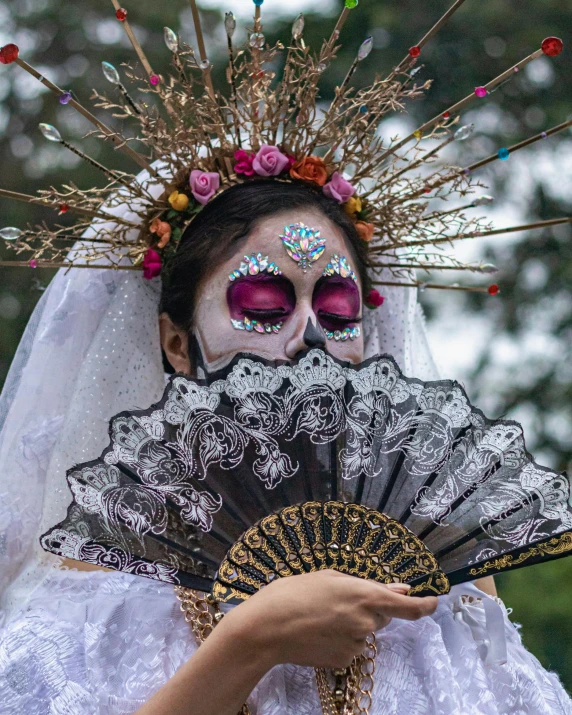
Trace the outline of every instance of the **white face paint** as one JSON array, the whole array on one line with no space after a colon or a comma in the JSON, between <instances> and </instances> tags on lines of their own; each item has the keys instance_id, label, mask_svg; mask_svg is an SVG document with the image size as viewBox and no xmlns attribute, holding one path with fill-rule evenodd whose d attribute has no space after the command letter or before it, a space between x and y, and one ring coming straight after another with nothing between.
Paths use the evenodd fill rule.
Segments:
<instances>
[{"instance_id":1,"label":"white face paint","mask_svg":"<svg viewBox=\"0 0 572 715\"><path fill-rule=\"evenodd\" d=\"M287 360L308 347L308 340L322 338L326 350L338 358L356 363L363 359L363 335L349 339L348 332L358 333L362 312L362 287L358 279L336 275L323 276L323 272L334 254L346 257L350 266L355 266L354 257L341 229L317 209L298 209L281 212L256 223L238 254L219 266L199 288L193 329L210 372L223 366L238 352L251 352L271 360ZM280 237L286 227L299 222L319 232L326 242L324 253L305 271L289 255ZM267 272L230 281L229 275L238 269L243 257L259 253L277 265L282 275ZM278 332L265 333L236 329L230 319L240 322L256 320L259 324L276 325L282 323ZM326 339L325 335L342 334L346 329L346 339ZM309 319L312 326L322 326L306 333Z\"/></svg>"}]
</instances>

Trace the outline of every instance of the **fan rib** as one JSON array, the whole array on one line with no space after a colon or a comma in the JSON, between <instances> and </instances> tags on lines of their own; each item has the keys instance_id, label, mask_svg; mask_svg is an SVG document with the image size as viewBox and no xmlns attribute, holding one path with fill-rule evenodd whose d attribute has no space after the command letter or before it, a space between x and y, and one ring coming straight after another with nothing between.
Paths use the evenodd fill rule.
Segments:
<instances>
[{"instance_id":1,"label":"fan rib","mask_svg":"<svg viewBox=\"0 0 572 715\"><path fill-rule=\"evenodd\" d=\"M436 558L440 559L460 547L464 545L473 539L477 539L481 533L486 533L486 529L495 525L523 509L525 505L522 502L514 507L505 511L491 519L483 525L480 525L454 543L440 550L435 552ZM539 497L535 492L529 495L532 502L538 501Z\"/></svg>"}]
</instances>

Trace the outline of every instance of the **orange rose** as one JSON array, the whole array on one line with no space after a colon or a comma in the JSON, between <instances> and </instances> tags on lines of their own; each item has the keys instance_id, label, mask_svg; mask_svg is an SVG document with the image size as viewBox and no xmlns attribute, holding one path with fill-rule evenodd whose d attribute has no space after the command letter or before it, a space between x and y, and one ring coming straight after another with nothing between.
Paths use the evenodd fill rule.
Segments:
<instances>
[{"instance_id":1,"label":"orange rose","mask_svg":"<svg viewBox=\"0 0 572 715\"><path fill-rule=\"evenodd\" d=\"M323 187L326 183L328 179L328 174L326 166L324 162L320 157L314 156L309 156L298 161L290 168L290 176L295 179L299 179L313 182Z\"/></svg>"},{"instance_id":2,"label":"orange rose","mask_svg":"<svg viewBox=\"0 0 572 715\"><path fill-rule=\"evenodd\" d=\"M171 237L171 226L166 222L161 221L160 219L156 218L151 223L150 228L150 232L155 234L160 238L158 245L159 248L164 248L169 241Z\"/></svg>"},{"instance_id":3,"label":"orange rose","mask_svg":"<svg viewBox=\"0 0 572 715\"><path fill-rule=\"evenodd\" d=\"M372 240L374 233L374 224L361 221L357 221L355 225L359 236L363 241L368 242Z\"/></svg>"}]
</instances>

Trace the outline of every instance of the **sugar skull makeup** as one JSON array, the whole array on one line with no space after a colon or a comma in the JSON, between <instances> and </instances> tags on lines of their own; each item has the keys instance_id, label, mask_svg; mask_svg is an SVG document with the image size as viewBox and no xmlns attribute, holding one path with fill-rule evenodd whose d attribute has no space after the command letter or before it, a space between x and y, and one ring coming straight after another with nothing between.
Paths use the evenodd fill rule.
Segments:
<instances>
[{"instance_id":1,"label":"sugar skull makeup","mask_svg":"<svg viewBox=\"0 0 572 715\"><path fill-rule=\"evenodd\" d=\"M323 275L323 270L334 255L347 257L351 269L356 269L355 260L342 229L317 210L304 207L263 218L255 223L245 240L241 240L241 249L214 270L200 286L193 318L193 330L205 364L213 371L226 364L231 357L240 353L252 353L269 360L291 360L300 352L320 345L338 359L356 363L363 359L363 339L361 335L353 339L362 317L361 282L348 277L344 278L334 270L333 275ZM312 269L301 270L298 261L289 258L280 236L286 227L302 223L328 240L318 261L314 261Z\"/></svg>"},{"instance_id":2,"label":"sugar skull makeup","mask_svg":"<svg viewBox=\"0 0 572 715\"><path fill-rule=\"evenodd\" d=\"M296 298L293 286L287 279L281 278L282 274L277 265L261 253L253 253L241 262L240 267L229 274L230 283L236 283L227 290L227 300L233 329L264 334L274 334L279 332L285 320L295 308ZM340 341L354 340L361 335L360 327L354 324L359 320L360 298L357 286L358 279L345 256L334 253L322 273L322 278L316 285L313 300L313 307L326 337L331 340ZM302 247L311 249L309 242Z\"/></svg>"},{"instance_id":3,"label":"sugar skull makeup","mask_svg":"<svg viewBox=\"0 0 572 715\"><path fill-rule=\"evenodd\" d=\"M314 303L314 308L325 331L326 337L337 342L357 339L362 334L359 325L350 325L358 320L360 298L356 285L352 286L350 280L357 284L357 276L351 267L346 257L334 253L322 273L323 278L330 279L318 285L317 294Z\"/></svg>"},{"instance_id":4,"label":"sugar skull makeup","mask_svg":"<svg viewBox=\"0 0 572 715\"><path fill-rule=\"evenodd\" d=\"M227 288L227 302L231 318L231 324L237 330L270 334L279 332L285 319L294 311L296 301L293 286L287 279L283 278L276 264L268 262L267 257L257 264L269 266L263 271L253 272L257 269L252 262L248 263L250 269L248 273L243 273L242 264L238 277L234 271L229 277L232 284ZM274 267L270 272L270 266Z\"/></svg>"},{"instance_id":5,"label":"sugar skull makeup","mask_svg":"<svg viewBox=\"0 0 572 715\"><path fill-rule=\"evenodd\" d=\"M285 227L284 232L280 237L289 256L293 260L298 263L298 266L304 271L312 267L312 264L318 260L324 252L326 247L326 239L320 237L320 231L309 227L302 223L296 223Z\"/></svg>"},{"instance_id":6,"label":"sugar skull makeup","mask_svg":"<svg viewBox=\"0 0 572 715\"><path fill-rule=\"evenodd\" d=\"M313 309L328 339L338 341L356 340L361 334L361 330L358 324L361 320L360 315L361 302L356 275L349 265L345 257L334 254L322 274L322 278L318 282L314 291L313 302Z\"/></svg>"}]
</instances>

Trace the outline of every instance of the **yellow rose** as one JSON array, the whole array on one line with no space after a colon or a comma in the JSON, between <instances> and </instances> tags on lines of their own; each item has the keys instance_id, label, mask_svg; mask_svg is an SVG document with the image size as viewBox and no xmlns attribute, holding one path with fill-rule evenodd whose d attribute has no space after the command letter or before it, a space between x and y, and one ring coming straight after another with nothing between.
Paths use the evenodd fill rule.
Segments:
<instances>
[{"instance_id":1,"label":"yellow rose","mask_svg":"<svg viewBox=\"0 0 572 715\"><path fill-rule=\"evenodd\" d=\"M186 210L189 204L189 198L184 194L177 191L173 191L167 200L174 210L181 211Z\"/></svg>"},{"instance_id":2,"label":"yellow rose","mask_svg":"<svg viewBox=\"0 0 572 715\"><path fill-rule=\"evenodd\" d=\"M348 215L353 217L357 213L359 213L362 209L362 203L360 197L351 197L344 205L344 210Z\"/></svg>"}]
</instances>

